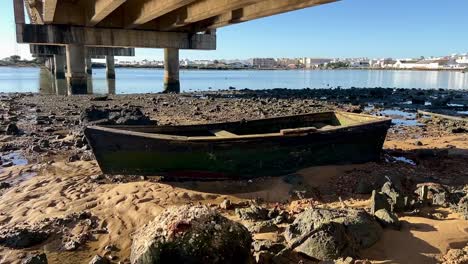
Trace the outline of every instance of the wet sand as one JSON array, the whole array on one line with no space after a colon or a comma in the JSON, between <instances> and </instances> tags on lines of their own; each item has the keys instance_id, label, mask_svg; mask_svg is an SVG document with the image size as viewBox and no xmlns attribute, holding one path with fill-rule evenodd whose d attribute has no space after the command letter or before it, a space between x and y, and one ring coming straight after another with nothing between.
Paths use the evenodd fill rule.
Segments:
<instances>
[{"instance_id":1,"label":"wet sand","mask_svg":"<svg viewBox=\"0 0 468 264\"><path fill-rule=\"evenodd\" d=\"M37 135L13 136L0 136L0 145L12 144L18 147L19 159L27 158L29 163L19 162L14 166L0 169L0 181L11 182L11 188L0 190L0 228L14 227L24 223L40 222L46 218L61 217L74 213L88 211L98 219L98 229L107 229L106 233L96 234L84 245L73 251L63 251L60 239L52 238L38 246L22 250L16 250L0 247L0 263L18 263L27 252L44 251L50 263L87 263L95 254L106 255L106 245L114 245L117 250L111 252L116 261L128 261L132 234L139 228L151 220L165 208L175 205L203 203L216 207L225 199L238 203L255 199L266 206L274 206L280 204L292 212L303 206L338 207L345 205L351 207L368 208L370 195L355 194L354 190L359 178L374 179L385 176L396 176L407 177L416 183L435 179L452 187L468 186L468 173L466 166L468 159L468 137L466 133L454 134L436 125L428 124L424 126L398 126L391 128L384 146L385 152L384 157L406 157L417 164L413 165L397 160L392 160L356 165L312 167L298 171L295 175L303 180L309 191L309 197L296 196L297 185L289 183L282 177L256 179L251 181L197 182L160 182L158 177L136 178L129 182L123 181L112 182L107 179L95 179L102 173L94 160L69 161L69 156L84 151L59 144L72 138L78 129L76 120L84 107L93 104L125 106L132 103L141 106L148 115L162 124L197 123L282 115L330 109L354 109L353 105L319 102L311 99L277 100L274 105L267 107L255 99L237 99L233 102L228 99L210 100L179 96L161 96L154 99L135 96L114 97L109 101L90 101L85 97L46 97L36 96L19 96L9 105L19 118L18 126L25 131L36 131ZM362 251L360 257L378 263L438 263L438 259L450 248L461 248L468 243L468 222L447 208L427 208L427 216L400 214L403 225L402 231L386 230L381 240L369 249ZM38 154L30 150L30 146L49 134L64 134L65 138L51 140L51 145L56 146ZM42 125L34 124L35 116L51 112L68 120ZM422 151L437 151L437 157L421 155ZM221 211L229 218L238 220L232 211ZM55 132L42 132L45 126L52 126ZM274 234L263 234L256 237L275 238ZM245 112L244 107L262 110ZM75 232L80 232L80 226L75 226ZM182 101L183 107L175 106ZM289 104L283 108L278 105Z\"/></svg>"}]
</instances>

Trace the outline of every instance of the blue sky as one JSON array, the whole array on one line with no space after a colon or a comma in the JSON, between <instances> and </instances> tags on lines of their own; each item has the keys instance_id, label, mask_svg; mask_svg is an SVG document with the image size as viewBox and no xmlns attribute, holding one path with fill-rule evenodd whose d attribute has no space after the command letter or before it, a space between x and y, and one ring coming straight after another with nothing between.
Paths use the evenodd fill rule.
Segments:
<instances>
[{"instance_id":1,"label":"blue sky","mask_svg":"<svg viewBox=\"0 0 468 264\"><path fill-rule=\"evenodd\" d=\"M468 0L341 0L343 1L297 11L218 29L218 47L216 51L181 51L181 58L198 59L227 59L261 57L410 57L453 54L452 53L468 53ZM24 56L28 55L28 46L16 44L15 39L12 0L0 0L0 57L2 58L14 53ZM161 49L137 49L137 59L161 59L163 54Z\"/></svg>"}]
</instances>

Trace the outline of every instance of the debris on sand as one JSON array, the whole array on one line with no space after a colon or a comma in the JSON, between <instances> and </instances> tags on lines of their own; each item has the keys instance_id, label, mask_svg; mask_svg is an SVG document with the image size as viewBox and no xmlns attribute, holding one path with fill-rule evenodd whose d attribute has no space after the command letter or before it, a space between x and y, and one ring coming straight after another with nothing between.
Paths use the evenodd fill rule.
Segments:
<instances>
[{"instance_id":1,"label":"debris on sand","mask_svg":"<svg viewBox=\"0 0 468 264\"><path fill-rule=\"evenodd\" d=\"M217 212L206 206L186 206L167 209L145 226L135 235L131 249L131 264L170 263L247 263L251 260L251 254L250 249L252 241L251 235L245 227L222 216Z\"/></svg>"}]
</instances>

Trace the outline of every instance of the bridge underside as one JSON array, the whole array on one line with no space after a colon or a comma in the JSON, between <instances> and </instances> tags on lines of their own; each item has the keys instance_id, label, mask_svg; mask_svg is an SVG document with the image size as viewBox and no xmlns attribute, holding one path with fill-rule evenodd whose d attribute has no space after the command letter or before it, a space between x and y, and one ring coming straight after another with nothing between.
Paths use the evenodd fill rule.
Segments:
<instances>
[{"instance_id":1,"label":"bridge underside","mask_svg":"<svg viewBox=\"0 0 468 264\"><path fill-rule=\"evenodd\" d=\"M85 47L120 47L165 48L165 84L178 84L178 49L188 49L211 50L216 49L216 29L221 27L309 7L325 4L340 0L41 0L14 0L15 18L17 26L17 42L22 43L49 45L66 45L66 55L84 61L80 54L85 54ZM24 5L29 16L31 24L26 24L24 17ZM76 63L77 68L81 68L80 63Z\"/></svg>"}]
</instances>

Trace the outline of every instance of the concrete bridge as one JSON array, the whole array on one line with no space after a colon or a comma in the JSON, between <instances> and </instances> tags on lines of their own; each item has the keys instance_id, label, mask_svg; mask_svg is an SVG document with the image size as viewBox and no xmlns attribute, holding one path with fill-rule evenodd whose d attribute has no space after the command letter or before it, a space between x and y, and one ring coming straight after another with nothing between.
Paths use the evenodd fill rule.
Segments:
<instances>
[{"instance_id":1,"label":"concrete bridge","mask_svg":"<svg viewBox=\"0 0 468 264\"><path fill-rule=\"evenodd\" d=\"M56 55L65 56L67 68L66 78L69 86L76 88L82 87L86 89L87 82L86 63L89 59L86 52L95 47L118 48L164 48L165 69L164 84L165 92L176 92L180 91L179 74L179 49L216 50L216 29L221 27L287 12L337 1L340 0L13 0L18 43L26 43L50 46L62 46L61 54ZM25 10L29 17L30 23L26 25Z\"/></svg>"}]
</instances>

